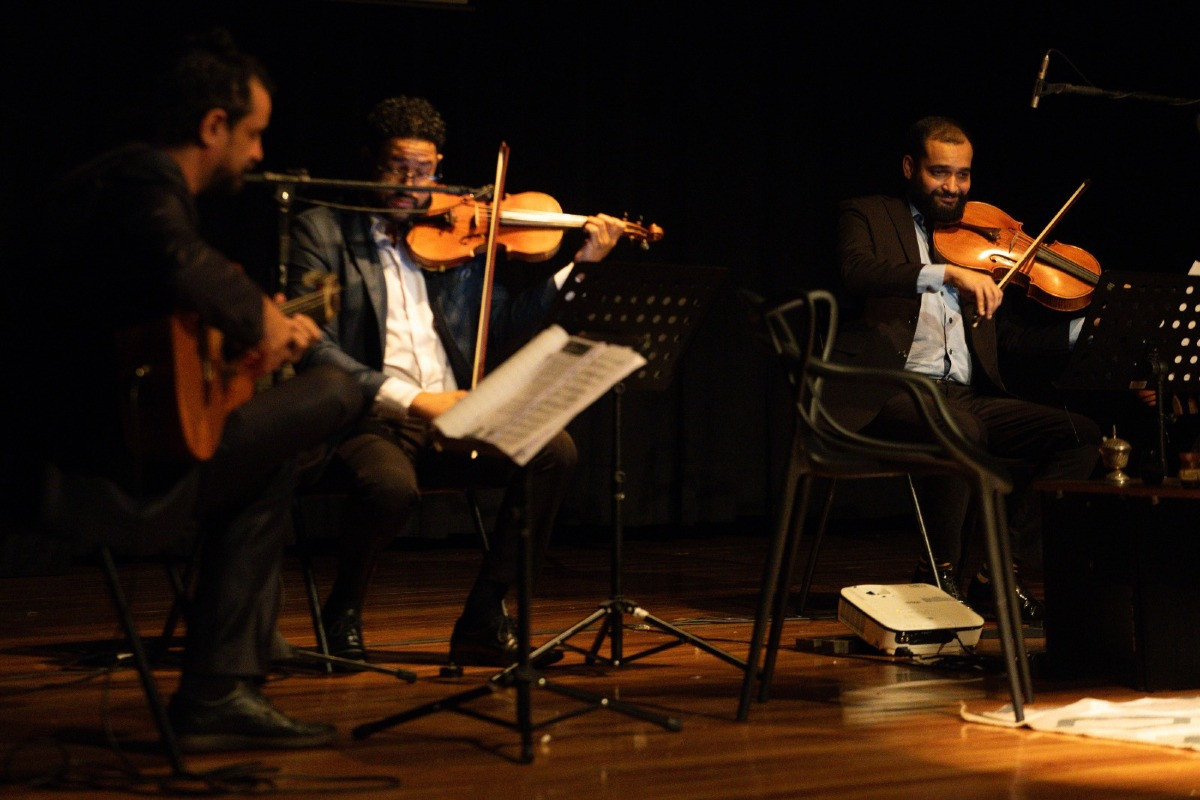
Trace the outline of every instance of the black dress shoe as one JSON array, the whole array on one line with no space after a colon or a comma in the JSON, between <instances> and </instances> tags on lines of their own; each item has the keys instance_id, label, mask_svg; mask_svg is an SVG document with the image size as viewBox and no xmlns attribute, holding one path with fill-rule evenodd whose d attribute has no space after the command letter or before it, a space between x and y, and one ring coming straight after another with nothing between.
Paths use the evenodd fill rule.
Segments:
<instances>
[{"instance_id":1,"label":"black dress shoe","mask_svg":"<svg viewBox=\"0 0 1200 800\"><path fill-rule=\"evenodd\" d=\"M507 615L498 615L485 622L476 621L461 617L454 626L450 643L449 662L462 666L484 666L504 668L516 663L520 659L519 644L516 633L516 621ZM562 651L556 648L547 651L533 661L533 666L542 667L555 663L563 657Z\"/></svg>"},{"instance_id":2,"label":"black dress shoe","mask_svg":"<svg viewBox=\"0 0 1200 800\"><path fill-rule=\"evenodd\" d=\"M941 563L937 565L937 575L938 581L935 581L933 572L922 559L914 571L912 583L923 583L936 586L937 582L941 582L941 588L944 592L960 602L965 602L960 588L956 571L950 563Z\"/></svg>"},{"instance_id":3,"label":"black dress shoe","mask_svg":"<svg viewBox=\"0 0 1200 800\"><path fill-rule=\"evenodd\" d=\"M305 748L329 744L337 736L334 726L321 723L306 723L295 720L278 710L247 681L238 681L235 689L227 696L215 701L200 700L176 693L169 703L168 714L182 750L189 752L209 752L239 750Z\"/></svg>"},{"instance_id":4,"label":"black dress shoe","mask_svg":"<svg viewBox=\"0 0 1200 800\"><path fill-rule=\"evenodd\" d=\"M991 582L982 580L978 576L971 581L967 591L967 603L981 615L988 619L995 619L995 593ZM1045 611L1043 603L1035 597L1018 578L1014 581L1016 599L1021 621L1025 623L1044 621Z\"/></svg>"},{"instance_id":5,"label":"black dress shoe","mask_svg":"<svg viewBox=\"0 0 1200 800\"><path fill-rule=\"evenodd\" d=\"M357 609L351 608L338 611L322 611L322 618L330 655L346 659L360 661L366 660L366 654L362 632L361 618Z\"/></svg>"},{"instance_id":6,"label":"black dress shoe","mask_svg":"<svg viewBox=\"0 0 1200 800\"><path fill-rule=\"evenodd\" d=\"M282 663L291 661L297 658L296 648L287 641L276 627L272 637L270 652L270 659L272 663Z\"/></svg>"}]
</instances>

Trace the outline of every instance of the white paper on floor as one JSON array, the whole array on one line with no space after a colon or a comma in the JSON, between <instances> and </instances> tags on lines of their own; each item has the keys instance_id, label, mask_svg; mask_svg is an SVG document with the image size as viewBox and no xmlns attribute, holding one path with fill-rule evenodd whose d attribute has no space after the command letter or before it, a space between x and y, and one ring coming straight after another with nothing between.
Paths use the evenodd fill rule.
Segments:
<instances>
[{"instance_id":1,"label":"white paper on floor","mask_svg":"<svg viewBox=\"0 0 1200 800\"><path fill-rule=\"evenodd\" d=\"M1017 723L1010 704L992 712L972 713L962 706L961 715L967 721L1007 727L1027 727L1035 730L1144 743L1185 749L1200 750L1200 698L1145 698L1124 702L1114 702L1085 698L1069 705L1054 707L1025 706L1025 720Z\"/></svg>"}]
</instances>

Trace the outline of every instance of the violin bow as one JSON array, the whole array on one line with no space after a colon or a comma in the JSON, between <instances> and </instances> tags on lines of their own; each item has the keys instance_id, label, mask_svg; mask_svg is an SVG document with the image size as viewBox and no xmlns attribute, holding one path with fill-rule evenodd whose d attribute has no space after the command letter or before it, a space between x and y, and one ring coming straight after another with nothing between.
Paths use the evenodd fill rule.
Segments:
<instances>
[{"instance_id":1,"label":"violin bow","mask_svg":"<svg viewBox=\"0 0 1200 800\"><path fill-rule=\"evenodd\" d=\"M1064 215L1073 205L1090 184L1091 180L1086 178L1038 235L1032 241L1020 258L1005 274L997 283L997 287L1003 288L1013 275L1022 269L1033 260L1042 243ZM981 318L977 315L972 327L977 327Z\"/></svg>"},{"instance_id":2,"label":"violin bow","mask_svg":"<svg viewBox=\"0 0 1200 800\"><path fill-rule=\"evenodd\" d=\"M492 202L494 212L490 216L485 247L486 251L480 311L472 376L472 390L482 380L486 355L486 345L488 336L498 241L498 232L500 217L500 201L504 194L505 182L509 151L507 143L501 142L498 155Z\"/></svg>"},{"instance_id":3,"label":"violin bow","mask_svg":"<svg viewBox=\"0 0 1200 800\"><path fill-rule=\"evenodd\" d=\"M1022 256L998 283L1002 289L1014 273L1024 268L1034 257L1045 239L1083 192L1090 184L1090 178L1083 182L1031 243Z\"/></svg>"}]
</instances>

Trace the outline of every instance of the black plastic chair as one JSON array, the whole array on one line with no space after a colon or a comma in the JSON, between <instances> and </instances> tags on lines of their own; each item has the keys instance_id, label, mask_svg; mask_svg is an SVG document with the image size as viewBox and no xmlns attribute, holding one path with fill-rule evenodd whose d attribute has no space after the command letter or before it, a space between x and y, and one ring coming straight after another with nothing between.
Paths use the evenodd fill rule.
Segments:
<instances>
[{"instance_id":1,"label":"black plastic chair","mask_svg":"<svg viewBox=\"0 0 1200 800\"><path fill-rule=\"evenodd\" d=\"M935 384L923 376L901 370L850 367L829 362L838 324L838 306L831 292L814 289L784 303L755 311L794 389L795 434L773 535L768 549L737 716L746 720L756 688L759 702L765 702L769 696L795 562L809 506L812 483L819 478L837 480L902 475L948 474L960 476L969 482L977 498L996 603L997 624L1016 721L1024 719L1024 704L1032 701L1032 683L1017 609L1004 499L1013 486L1005 464L968 442L954 423ZM832 379L865 385L887 383L911 396L931 435L930 444L883 439L844 429L822 403L823 384Z\"/></svg>"},{"instance_id":2,"label":"black plastic chair","mask_svg":"<svg viewBox=\"0 0 1200 800\"><path fill-rule=\"evenodd\" d=\"M175 776L188 776L179 745L151 667L151 658L136 625L117 572L113 552L134 557L161 557L167 564L176 603L186 616L186 601L184 586L171 563L188 559L198 535L191 517L195 502L198 475L194 470L164 494L145 498L135 497L112 481L99 476L74 473L46 464L43 471L40 525L44 535L55 536L67 542L75 557L97 559L129 648L166 757Z\"/></svg>"},{"instance_id":3,"label":"black plastic chair","mask_svg":"<svg viewBox=\"0 0 1200 800\"><path fill-rule=\"evenodd\" d=\"M920 503L911 474L902 472L849 476L827 479L827 491L822 503L818 524L810 546L808 558L794 604L795 613L801 615L805 613L813 579L821 548L835 502L835 498L840 480L850 477L868 479L892 480L901 479L905 482L912 505L922 553L930 564L936 563ZM751 322L754 336L764 348L772 353L776 352L775 342L763 317L767 304L762 296L745 289L739 289L739 299L743 312ZM937 588L942 589L941 578L937 570L933 570L931 576ZM794 390L798 376L788 369L787 376Z\"/></svg>"}]
</instances>

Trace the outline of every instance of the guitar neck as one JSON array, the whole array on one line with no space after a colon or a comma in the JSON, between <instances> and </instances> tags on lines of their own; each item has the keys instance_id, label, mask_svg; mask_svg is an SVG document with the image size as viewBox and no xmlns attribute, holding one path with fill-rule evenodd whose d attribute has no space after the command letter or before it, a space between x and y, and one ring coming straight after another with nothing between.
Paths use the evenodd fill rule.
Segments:
<instances>
[{"instance_id":1,"label":"guitar neck","mask_svg":"<svg viewBox=\"0 0 1200 800\"><path fill-rule=\"evenodd\" d=\"M286 315L291 316L298 313L303 313L312 317L316 322L321 323L327 322L336 312L335 301L339 291L335 288L323 288L316 291L294 298L283 303L278 307Z\"/></svg>"}]
</instances>

